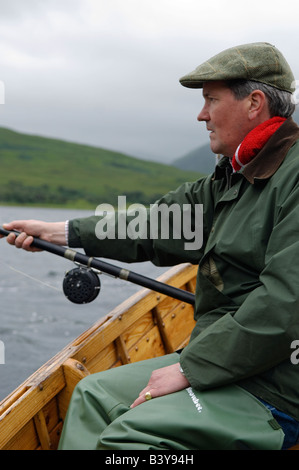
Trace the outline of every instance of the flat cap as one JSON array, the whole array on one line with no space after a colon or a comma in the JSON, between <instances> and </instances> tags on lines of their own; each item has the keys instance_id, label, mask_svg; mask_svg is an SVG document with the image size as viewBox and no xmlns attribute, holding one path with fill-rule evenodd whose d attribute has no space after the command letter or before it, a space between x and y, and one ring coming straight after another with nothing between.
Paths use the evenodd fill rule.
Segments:
<instances>
[{"instance_id":1,"label":"flat cap","mask_svg":"<svg viewBox=\"0 0 299 470\"><path fill-rule=\"evenodd\" d=\"M263 83L288 92L293 93L294 89L294 77L291 69L288 63L280 51L274 46L266 42L258 42L238 46L227 49L214 56L210 59L197 67L195 70L181 78L180 82L183 86L191 88L202 88L204 82L211 81L241 79L251 80Z\"/></svg>"}]
</instances>

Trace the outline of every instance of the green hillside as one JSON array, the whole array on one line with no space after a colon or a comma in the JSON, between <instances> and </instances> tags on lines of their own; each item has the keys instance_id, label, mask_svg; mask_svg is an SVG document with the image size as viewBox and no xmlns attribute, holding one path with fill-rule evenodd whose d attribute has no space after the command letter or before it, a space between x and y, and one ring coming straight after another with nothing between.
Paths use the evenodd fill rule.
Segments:
<instances>
[{"instance_id":1,"label":"green hillside","mask_svg":"<svg viewBox=\"0 0 299 470\"><path fill-rule=\"evenodd\" d=\"M125 194L128 203L138 202L144 204L153 203L157 198L171 189L175 189L181 182L196 180L201 174L193 171L188 172L171 166L139 159L105 149L19 133L0 127L0 204L17 204L47 206L58 206L78 208L95 208L98 204L105 203L117 204L117 197Z\"/></svg>"},{"instance_id":2,"label":"green hillside","mask_svg":"<svg viewBox=\"0 0 299 470\"><path fill-rule=\"evenodd\" d=\"M200 172L204 174L209 174L213 172L215 167L216 159L215 154L211 151L209 142L206 144L191 151L182 157L174 161L173 165L178 168L183 169L190 171L195 171Z\"/></svg>"}]
</instances>

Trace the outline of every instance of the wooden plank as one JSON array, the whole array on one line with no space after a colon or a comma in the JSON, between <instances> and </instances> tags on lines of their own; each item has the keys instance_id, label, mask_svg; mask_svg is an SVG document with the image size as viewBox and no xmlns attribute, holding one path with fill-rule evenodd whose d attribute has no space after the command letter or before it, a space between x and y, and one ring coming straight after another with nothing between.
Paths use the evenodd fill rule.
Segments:
<instances>
[{"instance_id":1,"label":"wooden plank","mask_svg":"<svg viewBox=\"0 0 299 470\"><path fill-rule=\"evenodd\" d=\"M39 443L33 419L30 420L30 421L24 424L24 426L19 429L19 431L10 435L11 439L8 440L5 445L1 446L1 450L35 450L39 448Z\"/></svg>"},{"instance_id":2,"label":"wooden plank","mask_svg":"<svg viewBox=\"0 0 299 470\"><path fill-rule=\"evenodd\" d=\"M169 304L169 300L166 299L154 309L154 314L164 342L167 353L171 353L180 348L187 343L191 332L195 324L194 317L194 311L191 305L175 301L173 304Z\"/></svg>"},{"instance_id":3,"label":"wooden plank","mask_svg":"<svg viewBox=\"0 0 299 470\"><path fill-rule=\"evenodd\" d=\"M135 362L155 357L163 356L165 354L165 350L161 336L159 330L157 326L155 326L140 339L129 351L130 362Z\"/></svg>"},{"instance_id":4,"label":"wooden plank","mask_svg":"<svg viewBox=\"0 0 299 470\"><path fill-rule=\"evenodd\" d=\"M149 330L154 327L153 313L150 311L143 314L139 320L135 322L132 326L126 329L121 335L122 338L127 349L128 350Z\"/></svg>"},{"instance_id":5,"label":"wooden plank","mask_svg":"<svg viewBox=\"0 0 299 470\"><path fill-rule=\"evenodd\" d=\"M51 445L51 449L55 450L56 449L58 448L59 441L61 434L63 425L63 421L61 419L57 424L54 429L51 430L50 435Z\"/></svg>"},{"instance_id":6,"label":"wooden plank","mask_svg":"<svg viewBox=\"0 0 299 470\"><path fill-rule=\"evenodd\" d=\"M170 313L174 310L177 309L178 306L185 305L185 304L175 299L166 298L155 307L155 311L157 311L159 312L162 319L163 319L164 316Z\"/></svg>"},{"instance_id":7,"label":"wooden plank","mask_svg":"<svg viewBox=\"0 0 299 470\"><path fill-rule=\"evenodd\" d=\"M196 289L196 281L197 281L196 277L195 277L191 279L187 282L186 286L188 291L189 291L193 293L195 293Z\"/></svg>"},{"instance_id":8,"label":"wooden plank","mask_svg":"<svg viewBox=\"0 0 299 470\"><path fill-rule=\"evenodd\" d=\"M47 427L45 417L43 413L43 411L39 410L34 416L34 421L39 441L42 449L45 450L50 450L51 448L51 443L50 438Z\"/></svg>"},{"instance_id":9,"label":"wooden plank","mask_svg":"<svg viewBox=\"0 0 299 470\"><path fill-rule=\"evenodd\" d=\"M83 364L72 358L68 358L63 364L62 367L64 378L65 385L59 395L59 409L60 417L64 419L66 414L70 399L73 391L78 382L85 377L89 375L89 372Z\"/></svg>"},{"instance_id":10,"label":"wooden plank","mask_svg":"<svg viewBox=\"0 0 299 470\"><path fill-rule=\"evenodd\" d=\"M165 331L165 335L168 340L169 352L175 351L182 342L188 338L193 328L195 323L193 317L193 308L189 305L185 304L181 304L174 309L163 317L163 326Z\"/></svg>"},{"instance_id":11,"label":"wooden plank","mask_svg":"<svg viewBox=\"0 0 299 470\"><path fill-rule=\"evenodd\" d=\"M21 430L23 426L31 420L36 413L40 410L55 396L62 390L65 384L63 373L61 367L55 371L47 378L44 381L29 388L26 393L0 416L0 449L4 447L7 442L19 431Z\"/></svg>"},{"instance_id":12,"label":"wooden plank","mask_svg":"<svg viewBox=\"0 0 299 470\"><path fill-rule=\"evenodd\" d=\"M86 366L90 373L98 372L99 371L108 369L115 366L119 359L114 341L106 346L103 350L97 351L92 348L92 352L93 353L89 354L89 345L85 348L81 348L77 353L73 355L73 358L78 360Z\"/></svg>"},{"instance_id":13,"label":"wooden plank","mask_svg":"<svg viewBox=\"0 0 299 470\"><path fill-rule=\"evenodd\" d=\"M20 398L27 392L28 388L29 387L24 384L22 384L5 399L1 401L0 406L0 414L2 414L13 405Z\"/></svg>"},{"instance_id":14,"label":"wooden plank","mask_svg":"<svg viewBox=\"0 0 299 470\"><path fill-rule=\"evenodd\" d=\"M130 363L131 360L124 340L121 334L120 337L117 338L115 342L117 351L117 354L120 358L122 364L126 364Z\"/></svg>"},{"instance_id":15,"label":"wooden plank","mask_svg":"<svg viewBox=\"0 0 299 470\"><path fill-rule=\"evenodd\" d=\"M57 400L57 396L56 396L49 401L42 409L45 419L46 424L50 434L55 427L56 427L58 422L59 422L60 418Z\"/></svg>"}]
</instances>

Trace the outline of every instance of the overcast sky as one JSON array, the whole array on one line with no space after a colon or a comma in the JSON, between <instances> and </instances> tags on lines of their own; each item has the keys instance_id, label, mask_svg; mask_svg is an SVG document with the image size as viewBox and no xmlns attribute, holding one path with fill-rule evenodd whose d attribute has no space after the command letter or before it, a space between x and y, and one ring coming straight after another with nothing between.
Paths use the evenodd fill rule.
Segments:
<instances>
[{"instance_id":1,"label":"overcast sky","mask_svg":"<svg viewBox=\"0 0 299 470\"><path fill-rule=\"evenodd\" d=\"M202 106L201 90L190 90L179 85L179 78L192 70L198 65L225 48L249 42L269 41L281 50L293 69L295 77L299 79L299 61L298 54L299 32L298 28L299 12L298 0L251 0L247 2L231 0L216 0L212 2L199 0L0 0L0 78L5 86L5 104L0 106L0 125L22 132L63 139L121 151L127 154L168 163L208 141L204 124L197 123L196 117Z\"/></svg>"}]
</instances>

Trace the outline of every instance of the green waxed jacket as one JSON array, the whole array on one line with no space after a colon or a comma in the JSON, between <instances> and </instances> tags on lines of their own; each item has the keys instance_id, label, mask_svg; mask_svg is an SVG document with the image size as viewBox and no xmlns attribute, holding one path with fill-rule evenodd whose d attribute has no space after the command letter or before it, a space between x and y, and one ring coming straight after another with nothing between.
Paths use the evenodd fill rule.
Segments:
<instances>
[{"instance_id":1,"label":"green waxed jacket","mask_svg":"<svg viewBox=\"0 0 299 470\"><path fill-rule=\"evenodd\" d=\"M186 250L183 239L150 239L100 240L94 235L99 216L70 221L69 245L73 247L83 247L88 255L105 257L130 262L149 260L158 265L174 265L185 261L199 265L196 293L195 318L197 322L189 344L181 354L181 364L192 388L203 390L235 383L299 420L299 366L291 362L291 342L299 339L299 129L290 117L270 139L252 162L247 165L242 173L231 173L231 166L228 158L223 158L217 166L214 174L193 183L187 183L162 198L158 203L203 204L203 245L196 250Z\"/></svg>"}]
</instances>

